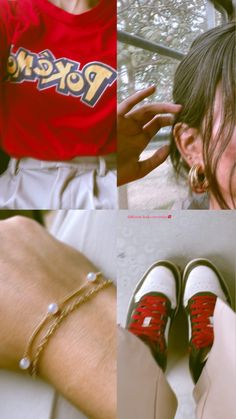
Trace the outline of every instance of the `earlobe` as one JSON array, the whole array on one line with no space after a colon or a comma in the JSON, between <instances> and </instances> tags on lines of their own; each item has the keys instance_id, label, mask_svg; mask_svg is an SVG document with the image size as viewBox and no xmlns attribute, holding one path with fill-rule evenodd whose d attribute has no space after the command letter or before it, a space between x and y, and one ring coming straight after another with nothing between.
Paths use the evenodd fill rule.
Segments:
<instances>
[{"instance_id":1,"label":"earlobe","mask_svg":"<svg viewBox=\"0 0 236 419\"><path fill-rule=\"evenodd\" d=\"M191 167L194 165L199 165L204 168L203 156L202 145L202 139L197 129L195 128L190 128L187 124L183 123L177 123L174 128L173 132L176 144L177 147L184 161Z\"/></svg>"}]
</instances>

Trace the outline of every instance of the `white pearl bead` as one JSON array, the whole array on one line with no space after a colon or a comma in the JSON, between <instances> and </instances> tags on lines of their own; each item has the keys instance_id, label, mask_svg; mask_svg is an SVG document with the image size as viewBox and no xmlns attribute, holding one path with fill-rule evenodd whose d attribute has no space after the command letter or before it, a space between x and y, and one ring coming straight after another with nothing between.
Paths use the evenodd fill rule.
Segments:
<instances>
[{"instance_id":1,"label":"white pearl bead","mask_svg":"<svg viewBox=\"0 0 236 419\"><path fill-rule=\"evenodd\" d=\"M48 313L51 314L56 314L58 312L59 308L57 304L56 303L52 303L48 305Z\"/></svg>"},{"instance_id":2,"label":"white pearl bead","mask_svg":"<svg viewBox=\"0 0 236 419\"><path fill-rule=\"evenodd\" d=\"M98 274L97 276L97 273L91 272L89 272L87 276L87 280L90 282L94 282L97 278Z\"/></svg>"},{"instance_id":3,"label":"white pearl bead","mask_svg":"<svg viewBox=\"0 0 236 419\"><path fill-rule=\"evenodd\" d=\"M24 370L28 369L31 363L29 358L25 357L26 358L22 358L19 363L19 367L23 370Z\"/></svg>"}]
</instances>

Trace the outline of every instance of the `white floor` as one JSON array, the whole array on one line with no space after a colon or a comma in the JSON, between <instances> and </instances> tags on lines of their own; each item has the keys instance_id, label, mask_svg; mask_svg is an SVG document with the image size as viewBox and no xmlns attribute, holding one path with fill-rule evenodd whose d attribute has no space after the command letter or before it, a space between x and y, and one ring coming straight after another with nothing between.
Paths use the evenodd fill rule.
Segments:
<instances>
[{"instance_id":1,"label":"white floor","mask_svg":"<svg viewBox=\"0 0 236 419\"><path fill-rule=\"evenodd\" d=\"M118 322L124 326L129 301L136 283L151 264L160 259L169 259L176 263L183 269L187 262L192 259L198 257L208 258L214 262L222 273L229 286L233 299L235 295L235 266L236 244L236 211L180 211L176 212L154 211L119 211L118 232ZM195 406L192 396L193 385L188 368L187 345L187 325L183 312L180 312L173 327L170 338L167 377L178 398L179 405L175 419L193 419Z\"/></svg>"}]
</instances>

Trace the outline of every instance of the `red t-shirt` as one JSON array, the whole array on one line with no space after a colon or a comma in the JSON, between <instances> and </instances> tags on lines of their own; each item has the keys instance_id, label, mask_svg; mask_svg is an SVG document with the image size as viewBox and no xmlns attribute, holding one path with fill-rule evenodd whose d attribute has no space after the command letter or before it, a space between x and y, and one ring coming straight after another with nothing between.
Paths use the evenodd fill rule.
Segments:
<instances>
[{"instance_id":1,"label":"red t-shirt","mask_svg":"<svg viewBox=\"0 0 236 419\"><path fill-rule=\"evenodd\" d=\"M74 15L64 11L46 0L0 0L0 68L1 146L12 158L30 157L42 160L68 160L78 156L104 155L115 151L116 145L116 0L102 0L92 9L79 15Z\"/></svg>"}]
</instances>

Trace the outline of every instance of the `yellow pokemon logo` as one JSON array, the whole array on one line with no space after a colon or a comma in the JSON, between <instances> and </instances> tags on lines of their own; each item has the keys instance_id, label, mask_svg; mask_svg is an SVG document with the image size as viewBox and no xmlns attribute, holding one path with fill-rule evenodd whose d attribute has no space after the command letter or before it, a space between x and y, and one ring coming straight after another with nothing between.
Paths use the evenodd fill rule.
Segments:
<instances>
[{"instance_id":1,"label":"yellow pokemon logo","mask_svg":"<svg viewBox=\"0 0 236 419\"><path fill-rule=\"evenodd\" d=\"M15 53L11 50L7 65L7 80L14 83L33 82L37 82L37 90L44 90L54 87L57 93L68 96L80 97L81 102L93 108L100 99L107 88L115 82L116 78L116 71L108 65L98 61L88 63L82 68L80 68L80 63L64 58L56 59L50 50L46 50L37 54L21 47Z\"/></svg>"}]
</instances>

